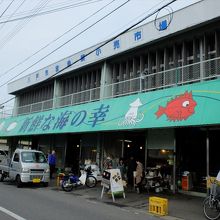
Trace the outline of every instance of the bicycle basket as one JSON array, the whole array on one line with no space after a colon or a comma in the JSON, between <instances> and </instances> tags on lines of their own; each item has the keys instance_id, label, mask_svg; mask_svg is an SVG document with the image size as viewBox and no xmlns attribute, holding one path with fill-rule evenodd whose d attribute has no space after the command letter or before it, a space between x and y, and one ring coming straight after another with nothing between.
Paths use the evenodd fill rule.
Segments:
<instances>
[{"instance_id":1,"label":"bicycle basket","mask_svg":"<svg viewBox=\"0 0 220 220\"><path fill-rule=\"evenodd\" d=\"M210 194L215 197L217 194L217 184L215 183L211 183L210 190Z\"/></svg>"}]
</instances>

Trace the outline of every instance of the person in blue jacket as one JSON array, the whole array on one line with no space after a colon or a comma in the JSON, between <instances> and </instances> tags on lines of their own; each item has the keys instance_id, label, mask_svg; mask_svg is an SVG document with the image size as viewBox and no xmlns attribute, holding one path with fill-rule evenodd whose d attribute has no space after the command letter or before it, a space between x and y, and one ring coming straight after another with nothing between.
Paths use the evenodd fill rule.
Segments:
<instances>
[{"instance_id":1,"label":"person in blue jacket","mask_svg":"<svg viewBox=\"0 0 220 220\"><path fill-rule=\"evenodd\" d=\"M54 149L51 154L50 153L48 157L48 161L50 168L50 179L54 178L53 177L53 173L55 172L56 162L56 154Z\"/></svg>"}]
</instances>

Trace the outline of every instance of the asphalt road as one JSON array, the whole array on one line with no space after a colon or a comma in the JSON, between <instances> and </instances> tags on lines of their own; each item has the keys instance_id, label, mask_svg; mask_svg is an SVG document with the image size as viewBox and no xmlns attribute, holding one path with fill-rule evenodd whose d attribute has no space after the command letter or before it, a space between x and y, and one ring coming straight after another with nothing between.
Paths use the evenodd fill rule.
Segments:
<instances>
[{"instance_id":1,"label":"asphalt road","mask_svg":"<svg viewBox=\"0 0 220 220\"><path fill-rule=\"evenodd\" d=\"M45 188L40 186L26 186L22 188L17 188L14 183L8 182L0 182L0 220L15 220L13 219L21 220L88 220L115 220L113 219L122 220L132 220L136 219L141 220L155 220L159 219L159 218L145 214L145 213L114 206L112 205L106 204L97 200L89 200L87 197L77 196L77 193L67 193L60 190L55 190L55 188L49 187Z\"/></svg>"}]
</instances>

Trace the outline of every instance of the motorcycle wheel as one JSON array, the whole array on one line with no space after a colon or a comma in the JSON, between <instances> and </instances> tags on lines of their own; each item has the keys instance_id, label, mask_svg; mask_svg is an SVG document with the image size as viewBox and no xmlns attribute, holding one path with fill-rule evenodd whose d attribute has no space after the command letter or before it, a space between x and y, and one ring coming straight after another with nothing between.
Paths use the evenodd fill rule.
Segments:
<instances>
[{"instance_id":1,"label":"motorcycle wheel","mask_svg":"<svg viewBox=\"0 0 220 220\"><path fill-rule=\"evenodd\" d=\"M97 183L97 179L93 176L88 176L86 179L85 185L90 188L91 188L95 187Z\"/></svg>"},{"instance_id":2,"label":"motorcycle wheel","mask_svg":"<svg viewBox=\"0 0 220 220\"><path fill-rule=\"evenodd\" d=\"M62 188L65 192L69 192L73 190L73 184L69 183L68 179L67 181L65 180L63 180L62 184Z\"/></svg>"}]
</instances>

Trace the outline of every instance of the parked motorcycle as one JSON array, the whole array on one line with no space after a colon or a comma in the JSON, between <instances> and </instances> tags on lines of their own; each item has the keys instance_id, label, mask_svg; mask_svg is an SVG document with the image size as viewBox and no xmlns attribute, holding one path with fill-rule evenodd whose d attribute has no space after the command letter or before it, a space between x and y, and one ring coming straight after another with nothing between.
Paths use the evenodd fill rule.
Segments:
<instances>
[{"instance_id":1,"label":"parked motorcycle","mask_svg":"<svg viewBox=\"0 0 220 220\"><path fill-rule=\"evenodd\" d=\"M92 171L90 166L86 169L81 171L81 175L79 178L78 176L71 173L67 175L65 175L61 181L61 186L64 191L68 192L72 191L75 186L75 188L82 185L86 185L87 187L91 188L95 187L97 183L97 180L94 175L93 177Z\"/></svg>"}]
</instances>

